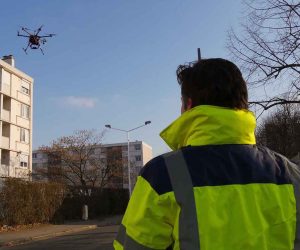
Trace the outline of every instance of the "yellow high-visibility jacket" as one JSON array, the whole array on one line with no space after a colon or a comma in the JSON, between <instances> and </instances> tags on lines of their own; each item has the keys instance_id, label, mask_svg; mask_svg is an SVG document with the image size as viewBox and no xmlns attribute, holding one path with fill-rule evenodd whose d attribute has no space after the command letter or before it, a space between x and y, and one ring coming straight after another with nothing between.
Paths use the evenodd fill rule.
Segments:
<instances>
[{"instance_id":1,"label":"yellow high-visibility jacket","mask_svg":"<svg viewBox=\"0 0 300 250\"><path fill-rule=\"evenodd\" d=\"M266 148L256 146L254 133L256 121L252 112L245 110L237 110L213 106L200 105L184 113L174 122L162 132L161 136L174 151L157 157L146 164L140 173L114 244L116 250L127 249L131 250L140 249L222 250L290 250L294 249L296 230L296 202L297 190L295 182L298 173L297 168L284 157Z\"/></svg>"}]
</instances>

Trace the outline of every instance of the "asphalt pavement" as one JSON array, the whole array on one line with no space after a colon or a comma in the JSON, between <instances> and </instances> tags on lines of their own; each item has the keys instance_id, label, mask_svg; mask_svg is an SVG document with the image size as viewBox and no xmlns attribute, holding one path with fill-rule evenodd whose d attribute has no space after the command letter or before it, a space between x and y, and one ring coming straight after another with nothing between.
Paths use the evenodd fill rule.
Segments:
<instances>
[{"instance_id":1,"label":"asphalt pavement","mask_svg":"<svg viewBox=\"0 0 300 250\"><path fill-rule=\"evenodd\" d=\"M112 244L114 239L116 236L119 226L115 225L109 226L98 227L92 230L78 232L52 238L44 240L32 241L28 243L20 245L8 247L1 247L0 250L54 250L52 249L59 250L83 250L113 250Z\"/></svg>"}]
</instances>

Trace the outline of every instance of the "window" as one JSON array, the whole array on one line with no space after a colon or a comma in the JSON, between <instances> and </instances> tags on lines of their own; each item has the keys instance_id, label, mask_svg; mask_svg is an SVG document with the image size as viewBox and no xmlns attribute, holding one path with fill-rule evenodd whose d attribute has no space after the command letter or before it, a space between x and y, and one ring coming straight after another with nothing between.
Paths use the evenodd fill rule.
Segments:
<instances>
[{"instance_id":1,"label":"window","mask_svg":"<svg viewBox=\"0 0 300 250\"><path fill-rule=\"evenodd\" d=\"M21 167L27 167L27 162L21 161L20 164Z\"/></svg>"},{"instance_id":2,"label":"window","mask_svg":"<svg viewBox=\"0 0 300 250\"><path fill-rule=\"evenodd\" d=\"M139 155L137 156L135 156L135 160L137 161L141 161L141 156Z\"/></svg>"},{"instance_id":3,"label":"window","mask_svg":"<svg viewBox=\"0 0 300 250\"><path fill-rule=\"evenodd\" d=\"M33 153L32 157L35 158L37 158L37 153Z\"/></svg>"},{"instance_id":4,"label":"window","mask_svg":"<svg viewBox=\"0 0 300 250\"><path fill-rule=\"evenodd\" d=\"M20 131L20 141L22 142L29 143L29 130L21 128Z\"/></svg>"},{"instance_id":5,"label":"window","mask_svg":"<svg viewBox=\"0 0 300 250\"><path fill-rule=\"evenodd\" d=\"M96 149L97 148L89 148L91 149L87 149L87 153L90 155L96 155L97 154L98 156L98 153Z\"/></svg>"},{"instance_id":6,"label":"window","mask_svg":"<svg viewBox=\"0 0 300 250\"><path fill-rule=\"evenodd\" d=\"M29 82L28 82L24 80L22 80L21 87L21 92L26 94L29 95L30 93L30 86Z\"/></svg>"},{"instance_id":7,"label":"window","mask_svg":"<svg viewBox=\"0 0 300 250\"><path fill-rule=\"evenodd\" d=\"M39 153L38 156L39 159L48 159L48 155L45 153Z\"/></svg>"},{"instance_id":8,"label":"window","mask_svg":"<svg viewBox=\"0 0 300 250\"><path fill-rule=\"evenodd\" d=\"M140 144L136 144L135 146L135 150L141 150L141 145Z\"/></svg>"},{"instance_id":9,"label":"window","mask_svg":"<svg viewBox=\"0 0 300 250\"><path fill-rule=\"evenodd\" d=\"M25 93L25 94L29 95L29 89L22 86L21 88L21 92Z\"/></svg>"},{"instance_id":10,"label":"window","mask_svg":"<svg viewBox=\"0 0 300 250\"><path fill-rule=\"evenodd\" d=\"M28 165L28 155L20 155L20 166L22 167L26 167L27 169Z\"/></svg>"},{"instance_id":11,"label":"window","mask_svg":"<svg viewBox=\"0 0 300 250\"><path fill-rule=\"evenodd\" d=\"M28 105L22 104L21 105L21 117L29 119L30 115L30 107Z\"/></svg>"}]
</instances>

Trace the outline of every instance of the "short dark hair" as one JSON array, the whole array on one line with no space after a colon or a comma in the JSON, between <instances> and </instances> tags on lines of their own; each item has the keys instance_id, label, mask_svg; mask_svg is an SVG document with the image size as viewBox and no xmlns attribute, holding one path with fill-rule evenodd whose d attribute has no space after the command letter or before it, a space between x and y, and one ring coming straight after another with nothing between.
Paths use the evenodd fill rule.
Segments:
<instances>
[{"instance_id":1,"label":"short dark hair","mask_svg":"<svg viewBox=\"0 0 300 250\"><path fill-rule=\"evenodd\" d=\"M242 76L241 72L235 64L227 60L219 58L213 58L209 59L202 59L196 62L192 62L184 65L180 65L176 71L178 83L180 84L183 101L186 105L187 98L191 98L193 107L200 105L210 105L226 107L236 109L248 109L248 95L246 83Z\"/></svg>"}]
</instances>

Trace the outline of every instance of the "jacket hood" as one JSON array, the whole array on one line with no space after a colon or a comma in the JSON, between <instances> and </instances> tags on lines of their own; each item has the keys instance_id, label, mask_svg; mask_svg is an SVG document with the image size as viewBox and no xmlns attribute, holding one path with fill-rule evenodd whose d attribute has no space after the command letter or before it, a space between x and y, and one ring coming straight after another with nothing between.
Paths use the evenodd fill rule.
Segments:
<instances>
[{"instance_id":1,"label":"jacket hood","mask_svg":"<svg viewBox=\"0 0 300 250\"><path fill-rule=\"evenodd\" d=\"M210 145L233 144L250 144L252 145L256 143L254 131L256 126L256 120L254 115L251 111L245 110L232 109L221 107L205 105L199 105L185 112L165 129L159 134L172 150L176 150L182 147L190 145L193 146Z\"/></svg>"}]
</instances>

